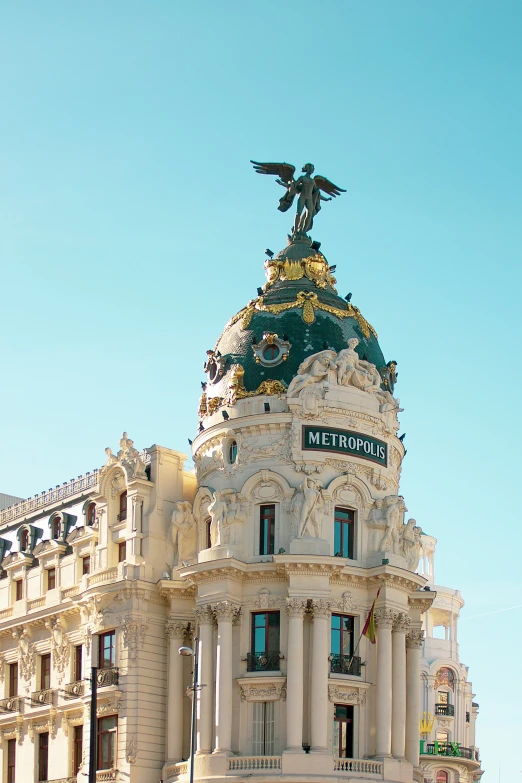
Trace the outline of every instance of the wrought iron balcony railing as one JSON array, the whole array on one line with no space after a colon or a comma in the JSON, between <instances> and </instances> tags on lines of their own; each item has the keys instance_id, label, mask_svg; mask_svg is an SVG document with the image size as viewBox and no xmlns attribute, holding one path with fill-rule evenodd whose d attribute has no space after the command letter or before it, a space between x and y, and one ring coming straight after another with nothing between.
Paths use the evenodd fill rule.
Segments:
<instances>
[{"instance_id":1,"label":"wrought iron balcony railing","mask_svg":"<svg viewBox=\"0 0 522 783\"><path fill-rule=\"evenodd\" d=\"M279 671L280 667L280 651L275 652L249 653L247 655L247 672L266 671Z\"/></svg>"},{"instance_id":2,"label":"wrought iron balcony railing","mask_svg":"<svg viewBox=\"0 0 522 783\"><path fill-rule=\"evenodd\" d=\"M83 696L85 689L85 684L83 680L79 680L65 685L64 694L64 698L69 699L74 699Z\"/></svg>"},{"instance_id":3,"label":"wrought iron balcony railing","mask_svg":"<svg viewBox=\"0 0 522 783\"><path fill-rule=\"evenodd\" d=\"M20 707L20 697L11 697L4 699L0 700L0 712L15 712L19 711Z\"/></svg>"},{"instance_id":4,"label":"wrought iron balcony railing","mask_svg":"<svg viewBox=\"0 0 522 783\"><path fill-rule=\"evenodd\" d=\"M330 654L330 672L332 673L345 674L355 676L361 676L361 658L357 656L347 656L340 654Z\"/></svg>"},{"instance_id":5,"label":"wrought iron balcony railing","mask_svg":"<svg viewBox=\"0 0 522 783\"><path fill-rule=\"evenodd\" d=\"M31 702L32 706L36 706L51 705L53 704L54 693L54 689L46 689L31 693Z\"/></svg>"},{"instance_id":6,"label":"wrought iron balcony railing","mask_svg":"<svg viewBox=\"0 0 522 783\"><path fill-rule=\"evenodd\" d=\"M107 687L113 685L118 685L118 668L116 667L109 668L99 669L97 673L97 684L98 688Z\"/></svg>"},{"instance_id":7,"label":"wrought iron balcony railing","mask_svg":"<svg viewBox=\"0 0 522 783\"><path fill-rule=\"evenodd\" d=\"M127 518L127 510L122 510L117 516L117 520L118 522L125 521Z\"/></svg>"},{"instance_id":8,"label":"wrought iron balcony railing","mask_svg":"<svg viewBox=\"0 0 522 783\"><path fill-rule=\"evenodd\" d=\"M448 704L435 704L435 714L441 716L454 716L454 705Z\"/></svg>"}]
</instances>

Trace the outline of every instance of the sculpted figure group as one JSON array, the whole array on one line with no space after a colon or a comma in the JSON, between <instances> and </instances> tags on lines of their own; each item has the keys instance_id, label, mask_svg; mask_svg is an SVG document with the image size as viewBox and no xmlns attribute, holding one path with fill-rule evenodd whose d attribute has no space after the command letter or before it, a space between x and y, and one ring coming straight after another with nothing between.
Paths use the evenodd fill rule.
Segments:
<instances>
[{"instance_id":1,"label":"sculpted figure group","mask_svg":"<svg viewBox=\"0 0 522 783\"><path fill-rule=\"evenodd\" d=\"M382 378L376 366L367 360L361 359L355 349L359 343L358 338L350 338L346 348L337 353L332 350L324 350L308 357L298 368L298 372L289 385L287 392L288 398L297 396L301 390L309 386L329 380L341 386L352 386L361 390L375 395L381 404L381 408L388 410L398 407L399 401L394 398L390 392L381 388Z\"/></svg>"},{"instance_id":2,"label":"sculpted figure group","mask_svg":"<svg viewBox=\"0 0 522 783\"><path fill-rule=\"evenodd\" d=\"M421 541L422 529L416 525L416 519L409 519L405 525L403 519L406 508L403 497L393 495L380 500L375 501L368 523L370 531L369 547L370 551L379 551L392 553L404 557L409 570L416 571L422 551L422 545Z\"/></svg>"},{"instance_id":3,"label":"sculpted figure group","mask_svg":"<svg viewBox=\"0 0 522 783\"><path fill-rule=\"evenodd\" d=\"M212 501L208 507L208 511L211 518L211 547L226 545L236 545L240 543L241 537L241 525L246 519L246 514L236 492L232 488L213 492Z\"/></svg>"}]
</instances>

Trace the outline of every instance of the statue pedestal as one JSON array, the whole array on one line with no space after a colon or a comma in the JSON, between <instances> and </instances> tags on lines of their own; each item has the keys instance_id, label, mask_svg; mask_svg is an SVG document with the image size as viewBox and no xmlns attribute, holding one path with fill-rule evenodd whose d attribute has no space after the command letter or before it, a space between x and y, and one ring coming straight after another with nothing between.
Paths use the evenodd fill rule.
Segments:
<instances>
[{"instance_id":1,"label":"statue pedestal","mask_svg":"<svg viewBox=\"0 0 522 783\"><path fill-rule=\"evenodd\" d=\"M367 568L376 567L382 565L382 560L388 560L388 565L404 569L407 569L406 559L403 557L390 552L382 551L378 551L370 554L367 556L365 564Z\"/></svg>"},{"instance_id":2,"label":"statue pedestal","mask_svg":"<svg viewBox=\"0 0 522 783\"><path fill-rule=\"evenodd\" d=\"M289 546L290 554L295 555L313 555L330 556L330 544L327 540L304 535L302 538L295 538L291 541Z\"/></svg>"},{"instance_id":3,"label":"statue pedestal","mask_svg":"<svg viewBox=\"0 0 522 783\"><path fill-rule=\"evenodd\" d=\"M209 549L201 550L198 555L198 563L205 562L227 558L231 558L242 559L242 553L240 548L229 545L221 545Z\"/></svg>"}]
</instances>

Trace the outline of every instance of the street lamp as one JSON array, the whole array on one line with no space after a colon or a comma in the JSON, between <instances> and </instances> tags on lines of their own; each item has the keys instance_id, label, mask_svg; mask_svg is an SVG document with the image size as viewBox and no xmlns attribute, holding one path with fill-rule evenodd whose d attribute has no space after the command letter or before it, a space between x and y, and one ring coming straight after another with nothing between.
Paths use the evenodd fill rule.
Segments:
<instances>
[{"instance_id":1,"label":"street lamp","mask_svg":"<svg viewBox=\"0 0 522 783\"><path fill-rule=\"evenodd\" d=\"M192 706L191 729L190 764L190 783L193 783L194 777L194 761L195 749L196 727L196 694L198 689L202 687L197 685L198 679L199 660L198 649L198 638L194 636L194 649L186 646L183 646L178 649L178 654L185 657L194 656L193 683L191 687L192 693Z\"/></svg>"}]
</instances>

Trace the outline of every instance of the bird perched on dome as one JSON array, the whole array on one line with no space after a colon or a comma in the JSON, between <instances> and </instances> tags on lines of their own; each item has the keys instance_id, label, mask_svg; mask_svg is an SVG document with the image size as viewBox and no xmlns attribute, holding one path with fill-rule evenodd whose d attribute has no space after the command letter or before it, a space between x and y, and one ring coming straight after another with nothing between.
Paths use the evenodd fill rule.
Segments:
<instances>
[{"instance_id":1,"label":"bird perched on dome","mask_svg":"<svg viewBox=\"0 0 522 783\"><path fill-rule=\"evenodd\" d=\"M278 176L275 182L286 189L286 193L280 200L278 209L284 213L292 206L295 196L298 195L297 209L293 229L293 235L305 235L313 227L313 219L320 210L320 201L329 201L347 191L335 185L328 179L320 175L312 176L315 169L312 163L306 163L302 169L302 176L294 180L295 166L287 163L264 163L251 160L256 173ZM322 195L321 191L328 194L328 198Z\"/></svg>"}]
</instances>

